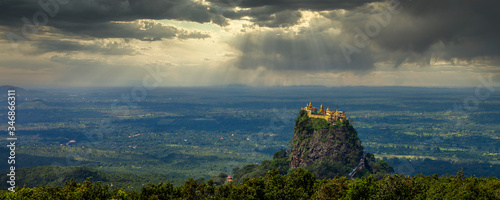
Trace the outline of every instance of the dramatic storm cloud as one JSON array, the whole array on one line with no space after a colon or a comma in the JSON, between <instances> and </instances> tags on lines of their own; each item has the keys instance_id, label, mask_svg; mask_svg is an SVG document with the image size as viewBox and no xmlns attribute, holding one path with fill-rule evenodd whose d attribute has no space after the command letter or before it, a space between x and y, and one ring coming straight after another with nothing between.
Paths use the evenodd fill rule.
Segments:
<instances>
[{"instance_id":1,"label":"dramatic storm cloud","mask_svg":"<svg viewBox=\"0 0 500 200\"><path fill-rule=\"evenodd\" d=\"M449 60L455 59L468 61L497 59L500 52L500 28L498 25L498 19L500 19L500 13L496 10L500 5L500 1L463 1L401 2L405 10L400 17L394 18L383 34L373 40L375 43L388 52L403 52L407 61L414 61L420 59L428 60L433 56L440 59Z\"/></svg>"},{"instance_id":2,"label":"dramatic storm cloud","mask_svg":"<svg viewBox=\"0 0 500 200\"><path fill-rule=\"evenodd\" d=\"M237 66L245 69L256 68L263 66L271 69L288 70L327 70L331 69L348 70L368 70L373 68L377 62L398 66L404 63L409 63L421 65L430 65L431 60L436 59L444 61L464 61L477 64L488 64L497 60L500 52L500 34L499 27L495 25L500 15L494 8L500 6L500 2L484 2L460 1L432 3L419 1L402 3L398 5L392 4L366 4L348 10L323 12L320 17L316 17L305 27L301 27L299 31L292 33L281 33L283 30L259 31L241 34L235 41L237 47L242 53Z\"/></svg>"},{"instance_id":3,"label":"dramatic storm cloud","mask_svg":"<svg viewBox=\"0 0 500 200\"><path fill-rule=\"evenodd\" d=\"M210 22L212 21L217 24L223 24L225 21L209 10L208 6L195 1L177 0L84 0L86 1L70 0L59 1L53 0L42 1L24 0L3 0L0 4L0 19L0 23L4 25L20 25L23 23L20 19L23 17L29 17L42 10L47 12L51 17L52 23L62 26L66 23L94 23L114 21L133 21L137 19L171 19L192 21L201 23Z\"/></svg>"},{"instance_id":4,"label":"dramatic storm cloud","mask_svg":"<svg viewBox=\"0 0 500 200\"><path fill-rule=\"evenodd\" d=\"M152 64L160 66L165 72L165 86L195 85L245 84L254 85L300 85L304 84L335 85L402 85L425 86L468 86L477 84L476 77L487 75L499 77L500 63L500 29L498 25L500 2L491 0L483 1L458 0L454 1L425 1L307 0L279 0L275 1L253 0L92 0L85 1L69 0L5 0L0 3L0 55L0 76L2 81L12 80L21 85L51 85L43 81L52 79L61 80L56 84L69 85L91 84L106 85L126 85L142 81L144 74L141 70ZM95 73L107 74L96 79ZM37 78L31 79L37 73Z\"/></svg>"}]
</instances>

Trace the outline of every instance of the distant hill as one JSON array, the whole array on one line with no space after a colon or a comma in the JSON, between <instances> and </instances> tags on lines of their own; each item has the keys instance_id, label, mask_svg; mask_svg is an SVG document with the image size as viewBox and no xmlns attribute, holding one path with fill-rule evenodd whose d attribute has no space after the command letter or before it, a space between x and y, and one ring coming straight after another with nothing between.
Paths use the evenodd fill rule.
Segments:
<instances>
[{"instance_id":1,"label":"distant hill","mask_svg":"<svg viewBox=\"0 0 500 200\"><path fill-rule=\"evenodd\" d=\"M40 97L44 95L47 95L47 93L41 91L33 90L27 90L23 88L10 85L2 85L4 86L0 86L0 96L7 96L7 91L10 90L16 90L16 94L19 96L26 97Z\"/></svg>"},{"instance_id":2,"label":"distant hill","mask_svg":"<svg viewBox=\"0 0 500 200\"><path fill-rule=\"evenodd\" d=\"M21 104L17 106L18 108L23 109L47 109L50 107L45 104L46 102L42 100L36 100L34 101L21 103Z\"/></svg>"},{"instance_id":3,"label":"distant hill","mask_svg":"<svg viewBox=\"0 0 500 200\"><path fill-rule=\"evenodd\" d=\"M0 86L0 91L3 93L8 91L6 90L16 90L16 92L22 92L22 93L26 92L26 90L22 88L14 86L8 85L3 85L5 86Z\"/></svg>"}]
</instances>

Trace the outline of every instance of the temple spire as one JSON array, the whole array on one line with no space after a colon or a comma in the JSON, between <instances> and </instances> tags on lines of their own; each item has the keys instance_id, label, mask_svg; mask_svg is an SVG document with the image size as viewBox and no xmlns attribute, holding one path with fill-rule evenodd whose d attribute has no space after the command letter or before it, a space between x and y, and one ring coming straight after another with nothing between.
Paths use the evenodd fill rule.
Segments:
<instances>
[{"instance_id":1,"label":"temple spire","mask_svg":"<svg viewBox=\"0 0 500 200\"><path fill-rule=\"evenodd\" d=\"M325 113L325 111L323 107L323 104L321 104L320 109L319 113L320 112L321 113Z\"/></svg>"}]
</instances>

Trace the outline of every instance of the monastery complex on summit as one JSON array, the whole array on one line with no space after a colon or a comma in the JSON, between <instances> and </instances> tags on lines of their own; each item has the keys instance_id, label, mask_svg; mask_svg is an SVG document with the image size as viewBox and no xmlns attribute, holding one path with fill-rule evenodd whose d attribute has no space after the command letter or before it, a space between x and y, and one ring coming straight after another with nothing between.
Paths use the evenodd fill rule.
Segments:
<instances>
[{"instance_id":1,"label":"monastery complex on summit","mask_svg":"<svg viewBox=\"0 0 500 200\"><path fill-rule=\"evenodd\" d=\"M321 118L326 120L330 122L340 121L343 122L347 120L349 119L345 116L345 111L338 111L338 109L334 110L329 110L328 106L326 110L325 110L322 104L321 105L319 110L316 108L312 106L311 101L306 107L302 107L301 110L305 110L307 112L308 116L308 117L315 118Z\"/></svg>"}]
</instances>

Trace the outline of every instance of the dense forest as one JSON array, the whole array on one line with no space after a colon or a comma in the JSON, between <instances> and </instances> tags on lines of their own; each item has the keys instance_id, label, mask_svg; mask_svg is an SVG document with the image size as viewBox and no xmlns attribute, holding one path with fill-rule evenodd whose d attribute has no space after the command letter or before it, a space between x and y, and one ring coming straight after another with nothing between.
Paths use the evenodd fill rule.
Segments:
<instances>
[{"instance_id":1,"label":"dense forest","mask_svg":"<svg viewBox=\"0 0 500 200\"><path fill-rule=\"evenodd\" d=\"M22 168L16 171L16 185L27 187L46 186L64 186L65 182L71 179L73 179L78 182L85 181L88 177L92 177L92 181L96 182L100 181L104 184L108 185L112 188L124 188L128 190L140 191L140 188L149 182L154 183L169 182L177 186L182 184L188 179L174 178L159 174L145 174L139 175L127 173L109 173L101 171L100 170L87 167L71 167L49 166L39 166L35 167ZM12 186L6 181L4 182L0 182L0 188L8 188ZM8 180L9 178L5 172L0 178L1 180Z\"/></svg>"},{"instance_id":2,"label":"dense forest","mask_svg":"<svg viewBox=\"0 0 500 200\"><path fill-rule=\"evenodd\" d=\"M466 177L461 171L454 175L445 175L440 177L436 175L427 176L417 175L413 176L397 175L387 176L381 179L371 176L354 179L349 179L339 176L332 179L317 179L314 174L300 168L288 175L280 175L277 170L270 170L265 177L246 179L242 183L224 182L218 186L213 180L203 181L190 179L181 186L177 187L170 183L146 184L139 192L133 191L128 191L123 188L112 189L108 186L99 182L93 183L88 179L82 182L67 181L64 186L43 186L32 188L25 188L17 187L15 193L7 191L0 191L0 198L5 199L269 199L273 200L280 199L500 199L500 181L497 177L479 178L474 176Z\"/></svg>"}]
</instances>

